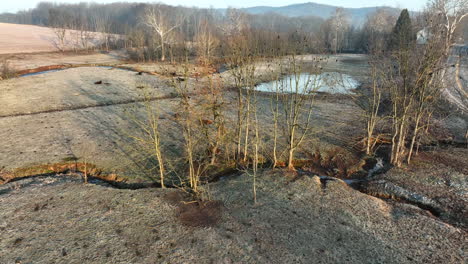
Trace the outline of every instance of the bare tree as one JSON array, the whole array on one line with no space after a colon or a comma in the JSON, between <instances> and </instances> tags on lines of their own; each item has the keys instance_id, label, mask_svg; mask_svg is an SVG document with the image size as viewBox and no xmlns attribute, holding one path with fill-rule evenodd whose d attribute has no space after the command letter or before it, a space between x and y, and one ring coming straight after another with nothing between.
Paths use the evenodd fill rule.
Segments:
<instances>
[{"instance_id":1,"label":"bare tree","mask_svg":"<svg viewBox=\"0 0 468 264\"><path fill-rule=\"evenodd\" d=\"M281 81L279 91L280 108L284 112L282 116L283 120L283 129L287 144L288 159L287 164L289 170L294 170L294 158L296 150L300 147L309 134L312 127L312 115L314 108L315 96L318 90L322 87L323 83L322 69L323 65L327 61L316 58L314 64L309 66L309 72L312 74L304 74L304 64L296 55L291 55L288 60L288 68L292 73Z\"/></svg>"},{"instance_id":2,"label":"bare tree","mask_svg":"<svg viewBox=\"0 0 468 264\"><path fill-rule=\"evenodd\" d=\"M145 58L144 49L146 41L146 36L144 31L140 29L135 29L130 32L127 36L127 40L129 49L132 59L136 59L138 61L144 60Z\"/></svg>"},{"instance_id":3,"label":"bare tree","mask_svg":"<svg viewBox=\"0 0 468 264\"><path fill-rule=\"evenodd\" d=\"M344 37L344 33L347 29L349 26L349 21L348 17L343 8L337 8L334 13L330 20L331 25L333 32L331 32L333 35L333 49L334 53L336 53L341 50L342 44L343 46Z\"/></svg>"},{"instance_id":4,"label":"bare tree","mask_svg":"<svg viewBox=\"0 0 468 264\"><path fill-rule=\"evenodd\" d=\"M365 144L366 148L366 154L369 155L373 154L376 145L379 139L379 135L375 135L375 131L379 122L381 119L379 115L380 106L383 94L383 86L382 77L384 76L379 65L381 62L378 56L374 55L370 63L371 67L370 76L371 85L370 90L370 94L364 96L368 98L364 105L364 110L366 122L366 140Z\"/></svg>"},{"instance_id":5,"label":"bare tree","mask_svg":"<svg viewBox=\"0 0 468 264\"><path fill-rule=\"evenodd\" d=\"M101 45L103 45L104 46L106 51L109 51L110 47L110 43L111 33L110 35L111 22L109 14L105 13L97 13L92 17L94 26L95 30L95 31L99 33L101 41Z\"/></svg>"},{"instance_id":6,"label":"bare tree","mask_svg":"<svg viewBox=\"0 0 468 264\"><path fill-rule=\"evenodd\" d=\"M208 23L208 21L204 20L199 27L198 33L195 38L195 40L197 47L197 54L201 62L205 64L209 64L214 51L219 43L219 39L215 35L212 29Z\"/></svg>"},{"instance_id":7,"label":"bare tree","mask_svg":"<svg viewBox=\"0 0 468 264\"><path fill-rule=\"evenodd\" d=\"M391 47L388 56L381 58L379 63L382 73L381 84L388 89L388 95L391 102L392 145L391 154L391 164L400 167L405 162L410 163L423 133L431 123L432 114L434 110L434 106L440 93L443 89L443 78L446 58L446 36L444 31L435 31L432 27L438 27L437 22L430 19L423 26L432 32L424 45L417 45L414 36L414 29L407 11L403 10L392 32ZM434 13L428 13L425 17L434 17Z\"/></svg>"},{"instance_id":8,"label":"bare tree","mask_svg":"<svg viewBox=\"0 0 468 264\"><path fill-rule=\"evenodd\" d=\"M74 29L68 32L71 38L73 46L73 47L76 53L79 50L83 50L87 51L89 50L93 34L89 29L88 19L85 17L81 16L72 20L71 24L70 25L70 29Z\"/></svg>"},{"instance_id":9,"label":"bare tree","mask_svg":"<svg viewBox=\"0 0 468 264\"><path fill-rule=\"evenodd\" d=\"M454 38L456 30L461 24L463 19L468 16L468 0L431 0L428 5L429 13L433 15L430 19L430 22L434 22L432 26L436 30L431 30L431 34L432 33L442 32L444 34L445 44L445 55L448 56L451 47L455 40Z\"/></svg>"},{"instance_id":10,"label":"bare tree","mask_svg":"<svg viewBox=\"0 0 468 264\"><path fill-rule=\"evenodd\" d=\"M363 29L363 33L365 34L365 40L366 50L372 53L378 52L382 52L385 48L386 44L386 37L392 30L392 26L395 24L397 17L385 9L378 9L377 11L368 17Z\"/></svg>"},{"instance_id":11,"label":"bare tree","mask_svg":"<svg viewBox=\"0 0 468 264\"><path fill-rule=\"evenodd\" d=\"M168 14L164 13L160 5L156 6L153 6L146 9L144 17L144 24L149 27L152 31L158 35L160 39L161 55L161 61L165 61L165 45L167 41L168 35L183 24L185 17L181 16L176 18L171 21L168 16Z\"/></svg>"},{"instance_id":12,"label":"bare tree","mask_svg":"<svg viewBox=\"0 0 468 264\"><path fill-rule=\"evenodd\" d=\"M205 110L210 118L206 120L202 120L202 126L205 130L206 136L208 140L209 149L211 154L210 165L215 165L217 160L218 153L224 142L226 136L224 108L224 101L222 95L222 85L219 80L214 80L213 78L209 78L208 90L203 93L205 100Z\"/></svg>"},{"instance_id":13,"label":"bare tree","mask_svg":"<svg viewBox=\"0 0 468 264\"><path fill-rule=\"evenodd\" d=\"M203 120L204 112L201 108L201 103L198 99L192 98L188 81L189 77L188 63L184 65L184 78L174 78L172 84L178 94L180 99L179 103L180 103L177 120L182 131L184 142L184 159L187 165L188 179L190 190L196 195L201 195L199 188L201 181L201 177L208 169L211 164L211 160L210 156L213 145L209 144L208 139L205 133L200 133L203 129L205 123Z\"/></svg>"},{"instance_id":14,"label":"bare tree","mask_svg":"<svg viewBox=\"0 0 468 264\"><path fill-rule=\"evenodd\" d=\"M157 161L160 183L163 188L165 187L165 177L166 171L165 166L165 162L161 146L160 121L159 123L160 116L159 111L153 104L151 99L152 97L147 87L146 87L143 94L144 102L144 107L146 118L144 119L139 118L134 112L126 111L126 113L129 118L137 127L141 132L141 134L128 133L128 136L137 142Z\"/></svg>"},{"instance_id":15,"label":"bare tree","mask_svg":"<svg viewBox=\"0 0 468 264\"><path fill-rule=\"evenodd\" d=\"M53 40L53 44L55 45L58 50L63 52L66 48L67 28L69 28L70 24L69 15L67 14L63 11L54 9L50 9L49 12L49 25L51 26L56 37L56 40Z\"/></svg>"},{"instance_id":16,"label":"bare tree","mask_svg":"<svg viewBox=\"0 0 468 264\"><path fill-rule=\"evenodd\" d=\"M79 25L78 29L79 35L79 39L81 48L87 51L90 49L90 45L93 38L93 32L90 31L90 28L88 23L87 20L82 20Z\"/></svg>"},{"instance_id":17,"label":"bare tree","mask_svg":"<svg viewBox=\"0 0 468 264\"><path fill-rule=\"evenodd\" d=\"M232 54L229 59L229 66L231 69L231 73L234 79L237 92L237 126L236 131L237 136L236 140L237 144L237 148L236 155L238 160L242 159L245 162L248 158L249 133L250 119L250 109L251 103L250 98L251 94L251 90L246 88L252 87L256 69L252 56L244 53L249 50L246 48L247 42L242 38L237 38L235 42L236 43L232 50Z\"/></svg>"},{"instance_id":18,"label":"bare tree","mask_svg":"<svg viewBox=\"0 0 468 264\"><path fill-rule=\"evenodd\" d=\"M280 104L279 105L280 94L280 90L279 90L281 74L282 70L281 65L283 64L280 64L280 70L275 79L271 92L270 108L273 116L273 168L275 168L279 163L279 159L277 151L278 147L278 124L280 113L280 108L279 110Z\"/></svg>"},{"instance_id":19,"label":"bare tree","mask_svg":"<svg viewBox=\"0 0 468 264\"><path fill-rule=\"evenodd\" d=\"M231 8L229 8L226 12L226 22L220 25L219 26L224 35L229 36L233 36L241 34L244 30L248 29L247 19L246 18L246 14L237 9Z\"/></svg>"}]
</instances>

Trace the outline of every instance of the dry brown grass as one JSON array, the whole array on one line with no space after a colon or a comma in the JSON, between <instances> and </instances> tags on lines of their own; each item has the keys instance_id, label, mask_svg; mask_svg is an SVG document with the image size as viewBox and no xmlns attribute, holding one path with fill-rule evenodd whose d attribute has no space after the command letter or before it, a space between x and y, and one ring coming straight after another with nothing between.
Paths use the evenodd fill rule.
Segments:
<instances>
[{"instance_id":1,"label":"dry brown grass","mask_svg":"<svg viewBox=\"0 0 468 264\"><path fill-rule=\"evenodd\" d=\"M63 69L72 66L62 65L51 65L47 66L43 66L32 69L29 69L18 71L18 75L21 75L35 73L52 70Z\"/></svg>"},{"instance_id":2,"label":"dry brown grass","mask_svg":"<svg viewBox=\"0 0 468 264\"><path fill-rule=\"evenodd\" d=\"M456 157L450 156L452 155L447 155L447 153L442 153L442 154L434 152L422 152L415 156L416 165L420 162L428 164L442 164L455 170L460 173L467 174L468 174L468 169L467 165L468 165L466 161L464 162Z\"/></svg>"},{"instance_id":3,"label":"dry brown grass","mask_svg":"<svg viewBox=\"0 0 468 264\"><path fill-rule=\"evenodd\" d=\"M190 198L188 194L184 192L177 190L178 191L173 191L168 193L163 196L164 200L173 205L178 206L179 204L190 200Z\"/></svg>"}]
</instances>

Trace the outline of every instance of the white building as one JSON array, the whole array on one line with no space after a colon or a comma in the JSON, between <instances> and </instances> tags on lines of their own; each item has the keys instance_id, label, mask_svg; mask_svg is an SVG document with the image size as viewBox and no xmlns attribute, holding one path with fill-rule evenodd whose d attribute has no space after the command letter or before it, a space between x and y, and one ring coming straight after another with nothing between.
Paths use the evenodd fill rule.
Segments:
<instances>
[{"instance_id":1,"label":"white building","mask_svg":"<svg viewBox=\"0 0 468 264\"><path fill-rule=\"evenodd\" d=\"M430 37L430 33L428 32L427 28L425 28L417 32L417 44L423 45L427 43Z\"/></svg>"}]
</instances>

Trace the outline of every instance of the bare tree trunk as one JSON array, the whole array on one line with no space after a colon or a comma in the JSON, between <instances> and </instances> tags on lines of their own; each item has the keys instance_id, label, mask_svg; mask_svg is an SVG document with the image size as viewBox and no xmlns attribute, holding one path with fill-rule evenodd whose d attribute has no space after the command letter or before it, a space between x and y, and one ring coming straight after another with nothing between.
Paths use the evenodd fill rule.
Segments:
<instances>
[{"instance_id":1,"label":"bare tree trunk","mask_svg":"<svg viewBox=\"0 0 468 264\"><path fill-rule=\"evenodd\" d=\"M274 131L273 144L273 168L275 168L278 164L277 150L278 132L278 125L279 105L279 92L277 87L275 93L275 106L273 110ZM277 86L278 85L276 82L276 88Z\"/></svg>"},{"instance_id":2,"label":"bare tree trunk","mask_svg":"<svg viewBox=\"0 0 468 264\"><path fill-rule=\"evenodd\" d=\"M242 118L243 113L242 109L243 109L242 95L243 97L241 87L237 87L238 91L238 98L237 121L237 159L239 160L241 159L242 131L242 124L243 126Z\"/></svg>"},{"instance_id":3,"label":"bare tree trunk","mask_svg":"<svg viewBox=\"0 0 468 264\"><path fill-rule=\"evenodd\" d=\"M258 202L257 201L257 197L256 182L258 168L259 158L259 154L258 156L259 150L259 140L260 142L259 135L259 127L257 111L257 104L258 106L256 94L254 94L254 122L255 132L254 151L253 172L253 191L254 203ZM254 93L256 93L255 90Z\"/></svg>"},{"instance_id":4,"label":"bare tree trunk","mask_svg":"<svg viewBox=\"0 0 468 264\"><path fill-rule=\"evenodd\" d=\"M417 138L419 129L420 129L419 125L421 117L421 115L418 115L415 122L415 126L413 130L413 132L409 149L409 151L407 159L407 163L410 164L411 158L412 160L414 146Z\"/></svg>"},{"instance_id":5,"label":"bare tree trunk","mask_svg":"<svg viewBox=\"0 0 468 264\"><path fill-rule=\"evenodd\" d=\"M142 121L140 119L136 114L132 114L127 111L128 118L142 131L143 135L136 135L133 133L129 133L128 136L141 144L143 148L148 149L150 156L156 159L158 164L159 170L159 176L162 189L166 186L164 182L165 178L165 164L161 147L161 136L159 130L159 111L151 104L150 95L146 90L143 97L145 98L144 105L145 109L146 119Z\"/></svg>"},{"instance_id":6,"label":"bare tree trunk","mask_svg":"<svg viewBox=\"0 0 468 264\"><path fill-rule=\"evenodd\" d=\"M164 37L165 36L161 35L161 61L163 61L164 63L165 59L165 50Z\"/></svg>"},{"instance_id":7,"label":"bare tree trunk","mask_svg":"<svg viewBox=\"0 0 468 264\"><path fill-rule=\"evenodd\" d=\"M251 100L249 91L250 87L247 89L246 96L247 94L246 103L246 110L245 123L244 142L244 152L243 161L246 162L247 162L248 158L248 152L249 140L249 136L250 116L250 100Z\"/></svg>"},{"instance_id":8,"label":"bare tree trunk","mask_svg":"<svg viewBox=\"0 0 468 264\"><path fill-rule=\"evenodd\" d=\"M159 136L157 137L155 137L154 148L155 146L155 154L157 158L159 166L159 170L161 186L163 188L165 188L164 179L165 179L164 175L165 173L165 169L161 151L160 148L160 140Z\"/></svg>"},{"instance_id":9,"label":"bare tree trunk","mask_svg":"<svg viewBox=\"0 0 468 264\"><path fill-rule=\"evenodd\" d=\"M374 147L377 142L378 138L375 138L374 143L372 141L374 134L375 129L378 121L378 114L380 106L381 95L382 95L380 90L378 86L379 85L377 81L378 79L376 66L373 64L372 73L372 100L371 100L367 110L367 133L366 154L370 156L373 152Z\"/></svg>"},{"instance_id":10,"label":"bare tree trunk","mask_svg":"<svg viewBox=\"0 0 468 264\"><path fill-rule=\"evenodd\" d=\"M288 153L287 164L289 170L294 170L294 156L297 149L308 135L311 125L312 112L313 110L315 94L321 87L321 82L310 78L318 78L319 74L313 75L317 77L308 76L308 79L301 83L302 64L294 54L290 59L290 66L292 70L292 74L287 81L281 83L281 94L280 98L282 105L282 109L284 112L285 134L287 141L287 149ZM323 61L314 66L316 70L321 71Z\"/></svg>"},{"instance_id":11,"label":"bare tree trunk","mask_svg":"<svg viewBox=\"0 0 468 264\"><path fill-rule=\"evenodd\" d=\"M289 150L288 159L288 169L292 171L295 170L293 160L294 162L294 150L295 152L294 143L294 136L293 136L291 137L290 138ZM294 135L294 131L293 129L292 135Z\"/></svg>"}]
</instances>

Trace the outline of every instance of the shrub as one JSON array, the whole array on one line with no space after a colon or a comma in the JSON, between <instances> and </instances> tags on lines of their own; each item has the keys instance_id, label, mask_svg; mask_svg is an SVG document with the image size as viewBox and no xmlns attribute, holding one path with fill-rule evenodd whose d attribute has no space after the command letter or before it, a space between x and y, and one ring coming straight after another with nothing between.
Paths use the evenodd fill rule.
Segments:
<instances>
[{"instance_id":1,"label":"shrub","mask_svg":"<svg viewBox=\"0 0 468 264\"><path fill-rule=\"evenodd\" d=\"M349 177L361 169L363 165L362 161L359 158L343 149L337 147L321 151L317 149L315 152L306 152L310 162L307 169L314 171L315 173L322 174L328 176L345 177Z\"/></svg>"},{"instance_id":2,"label":"shrub","mask_svg":"<svg viewBox=\"0 0 468 264\"><path fill-rule=\"evenodd\" d=\"M15 72L11 66L8 60L5 59L0 62L0 80L3 80L15 77Z\"/></svg>"}]
</instances>

